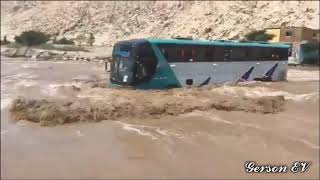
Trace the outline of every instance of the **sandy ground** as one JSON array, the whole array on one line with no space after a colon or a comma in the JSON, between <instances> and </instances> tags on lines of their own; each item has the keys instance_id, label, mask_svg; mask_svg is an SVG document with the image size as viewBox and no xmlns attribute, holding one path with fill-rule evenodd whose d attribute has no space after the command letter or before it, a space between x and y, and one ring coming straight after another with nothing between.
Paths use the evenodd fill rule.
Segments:
<instances>
[{"instance_id":1,"label":"sandy ground","mask_svg":"<svg viewBox=\"0 0 320 180\"><path fill-rule=\"evenodd\" d=\"M105 80L109 76L103 72L103 64L93 63L59 62L40 62L10 61L2 57L1 64L1 178L236 178L240 177L245 179L268 178L278 179L283 178L319 178L319 69L310 67L290 68L288 72L288 82L249 83L244 85L235 86L208 87L201 89L178 89L170 91L149 91L115 90L92 86L96 80ZM124 109L139 105L143 109L129 109L132 114L108 116L109 119L94 123L87 120L50 127L24 120L16 121L10 116L9 108L14 99L19 98L26 99L46 99L51 102L70 101L88 102L102 109L115 105L113 111L118 112L129 112ZM303 173L280 173L276 174L264 173L247 174L244 168L245 161L255 161L259 164L286 165L291 166L294 161L311 161L311 166ZM167 107L162 114L150 114L146 106L151 109ZM274 97L282 97L281 103L274 106L271 102ZM213 106L224 102L226 108ZM36 108L31 108L23 114L30 112ZM149 100L152 105L145 105ZM255 101L262 98L262 102Z\"/></svg>"}]
</instances>

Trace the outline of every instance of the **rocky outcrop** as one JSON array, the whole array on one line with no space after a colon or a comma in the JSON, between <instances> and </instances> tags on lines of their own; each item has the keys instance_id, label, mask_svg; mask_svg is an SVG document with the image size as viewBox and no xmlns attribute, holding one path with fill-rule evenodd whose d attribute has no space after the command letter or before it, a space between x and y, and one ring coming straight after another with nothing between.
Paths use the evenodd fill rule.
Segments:
<instances>
[{"instance_id":1,"label":"rocky outcrop","mask_svg":"<svg viewBox=\"0 0 320 180\"><path fill-rule=\"evenodd\" d=\"M220 39L239 39L247 32L254 29L259 29L276 26L290 26L288 25L301 26L303 25L312 28L319 28L319 1L196 1L146 1L142 2L122 1L67 1L63 2L55 1L35 1L31 2L23 1L17 2L1 2L1 35L7 35L10 37L23 31L32 29L42 31L54 35L65 36L69 38L73 38L80 34L86 34L93 33L96 38L95 45L113 45L116 41L124 39L144 37L168 37L180 35L183 36L191 36L195 38Z\"/></svg>"}]
</instances>

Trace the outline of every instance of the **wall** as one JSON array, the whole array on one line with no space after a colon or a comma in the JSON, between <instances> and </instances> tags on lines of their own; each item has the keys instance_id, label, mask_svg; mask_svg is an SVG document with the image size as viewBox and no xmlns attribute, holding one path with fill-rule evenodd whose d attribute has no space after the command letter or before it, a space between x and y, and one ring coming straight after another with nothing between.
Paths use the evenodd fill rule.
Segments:
<instances>
[{"instance_id":1,"label":"wall","mask_svg":"<svg viewBox=\"0 0 320 180\"><path fill-rule=\"evenodd\" d=\"M288 27L284 28L281 28L280 37L280 41L283 42L290 42L294 44L298 43L302 40L302 36L303 28L301 27ZM291 36L287 36L286 32L292 32L292 35Z\"/></svg>"},{"instance_id":2,"label":"wall","mask_svg":"<svg viewBox=\"0 0 320 180\"><path fill-rule=\"evenodd\" d=\"M269 40L269 42L279 42L280 40L280 28L276 28L272 29L266 29L266 33L269 34L270 34L274 35L273 39Z\"/></svg>"},{"instance_id":3,"label":"wall","mask_svg":"<svg viewBox=\"0 0 320 180\"><path fill-rule=\"evenodd\" d=\"M302 32L302 40L307 40L311 42L319 42L319 30L315 30L307 28L304 28Z\"/></svg>"},{"instance_id":4,"label":"wall","mask_svg":"<svg viewBox=\"0 0 320 180\"><path fill-rule=\"evenodd\" d=\"M280 39L281 42L292 42L293 44L300 43L300 42L305 40L311 42L319 42L319 30L316 30L304 27L289 27L285 28L281 28ZM289 31L293 32L292 36L288 36L285 34ZM315 37L314 35L315 32Z\"/></svg>"}]
</instances>

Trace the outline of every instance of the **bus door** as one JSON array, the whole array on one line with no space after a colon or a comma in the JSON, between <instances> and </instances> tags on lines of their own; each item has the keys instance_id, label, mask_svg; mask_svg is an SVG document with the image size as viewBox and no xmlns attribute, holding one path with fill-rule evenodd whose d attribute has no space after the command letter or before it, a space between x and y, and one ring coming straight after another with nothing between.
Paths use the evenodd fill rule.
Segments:
<instances>
[{"instance_id":1,"label":"bus door","mask_svg":"<svg viewBox=\"0 0 320 180\"><path fill-rule=\"evenodd\" d=\"M137 50L136 48L137 52L135 58L135 69L134 73L135 79L135 84L138 84L143 82L147 82L151 80L156 71L157 65L157 59L151 46L148 42L147 42L140 45L138 45Z\"/></svg>"}]
</instances>

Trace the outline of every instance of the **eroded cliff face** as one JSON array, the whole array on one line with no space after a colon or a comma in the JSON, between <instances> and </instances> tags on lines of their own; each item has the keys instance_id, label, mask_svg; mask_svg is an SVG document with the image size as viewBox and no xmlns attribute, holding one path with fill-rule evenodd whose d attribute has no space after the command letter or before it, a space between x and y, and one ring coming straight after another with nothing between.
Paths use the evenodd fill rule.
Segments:
<instances>
[{"instance_id":1,"label":"eroded cliff face","mask_svg":"<svg viewBox=\"0 0 320 180\"><path fill-rule=\"evenodd\" d=\"M147 37L168 37L177 35L186 36L191 36L195 38L220 39L239 39L247 32L253 29L260 29L268 27L281 26L306 26L312 28L319 28L319 2L315 1L218 1L144 1L137 2L123 1L109 1L105 2L99 1L42 1L32 2L24 1L14 2L1 2L1 36L7 35L10 38L26 30L39 30L51 34L72 38L84 33L94 33L96 37L95 45L112 45L115 41L132 38Z\"/></svg>"}]
</instances>

